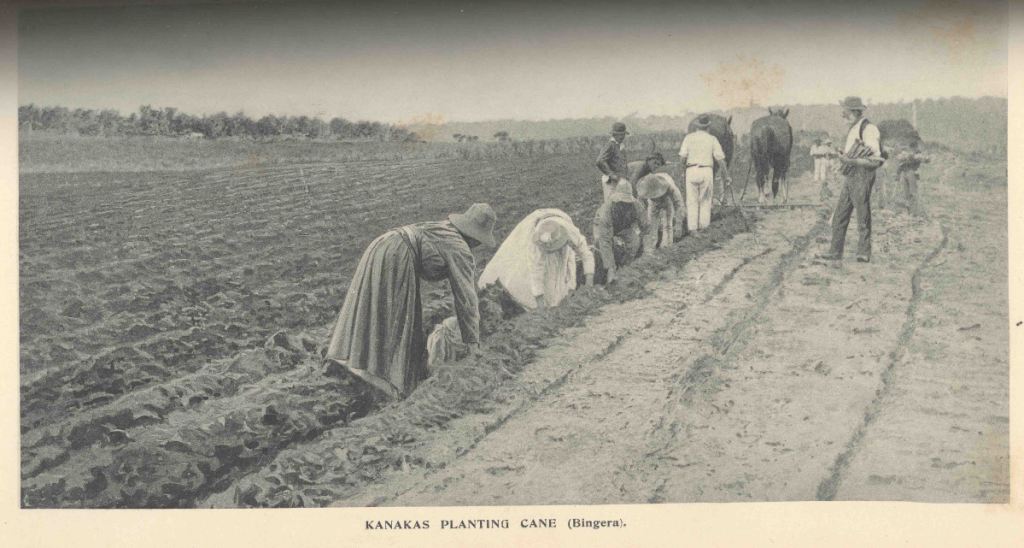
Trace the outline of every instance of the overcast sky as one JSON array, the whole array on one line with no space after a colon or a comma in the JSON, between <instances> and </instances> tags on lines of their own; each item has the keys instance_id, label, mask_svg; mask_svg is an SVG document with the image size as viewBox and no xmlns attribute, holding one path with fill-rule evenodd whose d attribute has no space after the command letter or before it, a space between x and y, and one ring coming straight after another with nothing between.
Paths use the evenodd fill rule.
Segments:
<instances>
[{"instance_id":1,"label":"overcast sky","mask_svg":"<svg viewBox=\"0 0 1024 548\"><path fill-rule=\"evenodd\" d=\"M970 97L1007 94L1007 8L1005 2L892 1L857 0L834 7L823 1L716 1L713 8L681 4L623 1L612 3L548 2L542 3L418 2L407 5L362 1L359 6L281 3L26 9L19 14L19 103L135 111L141 104L172 106L195 114L244 110L248 115L305 114L398 122L432 120L541 119L681 113L735 106L754 100L762 104L830 103L853 93L875 102L958 95Z\"/></svg>"}]
</instances>

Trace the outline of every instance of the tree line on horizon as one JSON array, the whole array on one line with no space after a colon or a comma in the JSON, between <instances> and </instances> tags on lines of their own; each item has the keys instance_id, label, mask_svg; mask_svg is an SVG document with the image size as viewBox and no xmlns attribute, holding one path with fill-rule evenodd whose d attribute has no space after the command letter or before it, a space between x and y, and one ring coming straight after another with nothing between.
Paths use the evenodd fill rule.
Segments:
<instances>
[{"instance_id":1,"label":"tree line on horizon","mask_svg":"<svg viewBox=\"0 0 1024 548\"><path fill-rule=\"evenodd\" d=\"M868 118L877 123L888 120L916 121L921 136L925 141L941 143L958 149L1007 151L1008 99L997 97L966 98L962 97L920 99L916 101L876 102L868 99ZM560 119L536 121L506 119L472 122L449 122L434 128L417 124L410 128L431 140L450 135L457 143L462 135L491 135L498 131L513 135L519 140L545 140L584 136L606 135L612 123L618 121L625 122L634 136L667 131L682 131L699 111L680 115L630 115L618 118L608 116L579 119ZM835 136L845 135L848 126L841 117L838 102L827 104L778 104L791 109L788 119L795 131L826 133ZM733 117L732 127L737 136L747 135L753 121L768 114L768 107L757 105L709 111Z\"/></svg>"},{"instance_id":2,"label":"tree line on horizon","mask_svg":"<svg viewBox=\"0 0 1024 548\"><path fill-rule=\"evenodd\" d=\"M297 137L313 139L338 139L396 141L418 141L418 134L404 127L372 121L351 121L338 116L325 121L317 117L267 115L255 120L241 112L230 115L225 112L199 116L182 112L172 107L156 108L146 104L127 116L114 109L71 109L61 106L40 106L29 104L18 107L19 130L25 132L39 131L70 135L99 136L158 136L220 138L227 137L261 139L280 137Z\"/></svg>"},{"instance_id":3,"label":"tree line on horizon","mask_svg":"<svg viewBox=\"0 0 1024 548\"><path fill-rule=\"evenodd\" d=\"M40 107L31 104L19 107L19 129L23 132L39 131L62 134L108 136L158 135L184 137L269 139L278 138L297 138L372 141L452 141L458 143L476 143L482 141L477 135L489 135L500 144L605 135L615 118L603 117L538 121L502 120L415 125L407 127L368 121L351 121L338 117L326 121L316 117L267 115L255 120L241 112L231 115L221 112L212 115L194 116L172 108L156 108L146 105L125 117L115 110L70 109L59 106ZM875 121L917 118L922 139L968 150L1007 151L1007 99L994 97L969 98L951 97L916 101L917 116L913 116L913 102L869 103L869 118ZM842 135L845 129L837 103L826 105L793 105L789 119L795 130ZM647 134L684 129L691 116L666 115L639 117L633 115L622 118L634 134ZM752 106L717 112L733 116L732 127L739 137L745 134L753 120L768 113L766 107Z\"/></svg>"}]
</instances>

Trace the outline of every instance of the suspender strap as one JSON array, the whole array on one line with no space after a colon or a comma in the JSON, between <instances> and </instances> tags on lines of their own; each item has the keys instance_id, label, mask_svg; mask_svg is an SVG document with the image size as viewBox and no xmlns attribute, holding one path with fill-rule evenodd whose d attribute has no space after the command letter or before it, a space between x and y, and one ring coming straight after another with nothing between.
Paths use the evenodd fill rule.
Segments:
<instances>
[{"instance_id":1,"label":"suspender strap","mask_svg":"<svg viewBox=\"0 0 1024 548\"><path fill-rule=\"evenodd\" d=\"M400 236L412 252L415 266L415 270L417 277L421 277L421 253L418 240L415 236L415 234L411 228L406 225L395 230Z\"/></svg>"}]
</instances>

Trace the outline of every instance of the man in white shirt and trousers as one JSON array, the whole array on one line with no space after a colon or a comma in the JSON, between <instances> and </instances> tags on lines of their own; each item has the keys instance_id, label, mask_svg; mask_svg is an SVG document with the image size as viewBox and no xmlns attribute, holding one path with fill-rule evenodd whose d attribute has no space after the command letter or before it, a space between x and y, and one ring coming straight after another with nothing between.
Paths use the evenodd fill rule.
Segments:
<instances>
[{"instance_id":1,"label":"man in white shirt and trousers","mask_svg":"<svg viewBox=\"0 0 1024 548\"><path fill-rule=\"evenodd\" d=\"M731 186L732 180L725 162L725 155L718 139L707 132L711 119L706 115L701 115L696 122L696 130L686 135L682 143L679 154L685 167L684 176L686 191L687 225L690 232L707 228L710 223L714 178L714 167L716 163L721 171L726 188Z\"/></svg>"},{"instance_id":2,"label":"man in white shirt and trousers","mask_svg":"<svg viewBox=\"0 0 1024 548\"><path fill-rule=\"evenodd\" d=\"M844 184L832 217L832 236L830 251L817 257L828 260L838 260L842 258L846 234L852 213L856 213L859 238L856 258L858 262L869 263L871 256L871 221L870 196L875 180L875 172L884 162L881 151L880 134L879 129L864 117L864 112L867 108L859 97L849 96L840 103L843 109L843 117L851 122L843 153L839 160L844 169ZM871 152L864 157L850 158L851 150L858 146L858 142Z\"/></svg>"}]
</instances>

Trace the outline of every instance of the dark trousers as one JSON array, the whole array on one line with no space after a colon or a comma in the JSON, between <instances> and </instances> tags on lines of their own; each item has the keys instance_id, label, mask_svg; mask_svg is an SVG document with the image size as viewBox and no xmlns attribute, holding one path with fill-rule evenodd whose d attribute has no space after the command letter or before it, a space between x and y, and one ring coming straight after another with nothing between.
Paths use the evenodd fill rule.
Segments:
<instances>
[{"instance_id":1,"label":"dark trousers","mask_svg":"<svg viewBox=\"0 0 1024 548\"><path fill-rule=\"evenodd\" d=\"M871 258L871 216L870 201L871 193L875 180L875 171L870 169L858 168L852 173L844 177L844 183L835 209L832 218L832 228L831 253L841 256L844 250L846 234L851 218L851 214L856 213L859 237L857 256Z\"/></svg>"},{"instance_id":2,"label":"dark trousers","mask_svg":"<svg viewBox=\"0 0 1024 548\"><path fill-rule=\"evenodd\" d=\"M918 173L914 170L909 169L899 172L898 177L902 192L902 200L904 205L912 212L916 211L918 207L918 193L917 189Z\"/></svg>"}]
</instances>

